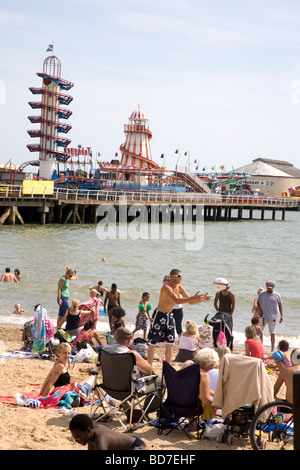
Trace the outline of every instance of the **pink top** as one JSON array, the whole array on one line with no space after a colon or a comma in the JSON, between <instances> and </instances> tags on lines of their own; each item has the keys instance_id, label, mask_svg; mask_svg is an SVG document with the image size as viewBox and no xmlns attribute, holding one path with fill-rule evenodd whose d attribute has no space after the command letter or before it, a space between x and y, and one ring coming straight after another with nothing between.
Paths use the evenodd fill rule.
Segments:
<instances>
[{"instance_id":1,"label":"pink top","mask_svg":"<svg viewBox=\"0 0 300 470\"><path fill-rule=\"evenodd\" d=\"M252 338L245 340L245 344L247 344L248 345L251 357L260 358L261 360L264 356L264 353L263 346L260 340L261 339L255 340Z\"/></svg>"}]
</instances>

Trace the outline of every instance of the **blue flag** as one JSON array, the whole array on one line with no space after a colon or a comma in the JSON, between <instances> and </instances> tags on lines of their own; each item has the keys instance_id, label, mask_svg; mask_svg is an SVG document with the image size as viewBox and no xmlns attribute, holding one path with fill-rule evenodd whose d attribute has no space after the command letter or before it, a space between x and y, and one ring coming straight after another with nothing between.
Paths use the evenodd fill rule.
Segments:
<instances>
[{"instance_id":1,"label":"blue flag","mask_svg":"<svg viewBox=\"0 0 300 470\"><path fill-rule=\"evenodd\" d=\"M47 48L46 52L53 52L53 44L49 44L48 48Z\"/></svg>"},{"instance_id":2,"label":"blue flag","mask_svg":"<svg viewBox=\"0 0 300 470\"><path fill-rule=\"evenodd\" d=\"M179 150L178 151L178 148L175 152L177 155Z\"/></svg>"},{"instance_id":3,"label":"blue flag","mask_svg":"<svg viewBox=\"0 0 300 470\"><path fill-rule=\"evenodd\" d=\"M160 158L164 158L164 154L162 154Z\"/></svg>"}]
</instances>

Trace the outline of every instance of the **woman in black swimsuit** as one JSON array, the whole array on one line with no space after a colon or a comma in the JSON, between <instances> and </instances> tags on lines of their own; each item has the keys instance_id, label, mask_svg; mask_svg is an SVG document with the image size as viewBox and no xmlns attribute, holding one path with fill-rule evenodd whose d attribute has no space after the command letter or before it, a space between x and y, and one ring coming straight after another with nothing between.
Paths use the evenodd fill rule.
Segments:
<instances>
[{"instance_id":1,"label":"woman in black swimsuit","mask_svg":"<svg viewBox=\"0 0 300 470\"><path fill-rule=\"evenodd\" d=\"M64 342L59 345L56 352L57 359L53 367L48 375L45 380L40 392L40 397L45 397L49 395L51 391L55 388L70 384L70 375L67 368L71 353L71 348L70 344ZM88 397L91 392L95 380L95 376L91 375L83 384L78 384L79 387L85 394Z\"/></svg>"},{"instance_id":2,"label":"woman in black swimsuit","mask_svg":"<svg viewBox=\"0 0 300 470\"><path fill-rule=\"evenodd\" d=\"M48 375L45 380L40 392L40 396L43 397L48 396L52 389L61 386L65 385L70 383L70 376L68 372L67 367L70 358L71 352L71 347L69 343L62 343L57 347L56 353L57 359L53 367Z\"/></svg>"}]
</instances>

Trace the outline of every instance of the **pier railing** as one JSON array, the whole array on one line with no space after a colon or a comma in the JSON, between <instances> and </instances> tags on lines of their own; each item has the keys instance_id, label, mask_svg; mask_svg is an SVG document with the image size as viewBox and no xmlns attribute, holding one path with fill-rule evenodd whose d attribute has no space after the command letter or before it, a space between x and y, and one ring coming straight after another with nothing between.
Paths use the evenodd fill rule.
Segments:
<instances>
[{"instance_id":1,"label":"pier railing","mask_svg":"<svg viewBox=\"0 0 300 470\"><path fill-rule=\"evenodd\" d=\"M132 191L128 190L124 191L111 189L96 190L86 189L54 188L53 193L49 194L49 190L47 187L43 192L40 188L32 188L31 193L23 194L23 186L0 186L0 199L30 199L65 200L70 202L75 200L88 202L97 201L100 203L111 201L119 202L142 203L148 204L151 203L190 204L237 205L265 206L298 207L300 200L289 198L264 197L250 196L226 196L215 194L209 194L190 192L138 191Z\"/></svg>"}]
</instances>

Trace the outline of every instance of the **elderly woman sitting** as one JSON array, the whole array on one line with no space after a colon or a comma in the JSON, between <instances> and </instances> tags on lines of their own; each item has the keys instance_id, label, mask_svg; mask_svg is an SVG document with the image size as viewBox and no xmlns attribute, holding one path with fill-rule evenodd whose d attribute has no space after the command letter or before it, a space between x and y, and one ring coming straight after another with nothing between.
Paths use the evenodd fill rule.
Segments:
<instances>
[{"instance_id":1,"label":"elderly woman sitting","mask_svg":"<svg viewBox=\"0 0 300 470\"><path fill-rule=\"evenodd\" d=\"M214 349L210 348L202 348L196 355L193 361L187 361L183 364L182 368L187 367L195 363L200 363L200 380L199 395L204 411L202 415L202 419L206 420L210 419L213 415L214 408L211 406L212 404L214 392L211 390L210 383L210 378L208 372L209 371L216 367L219 362L219 357L217 353Z\"/></svg>"}]
</instances>

